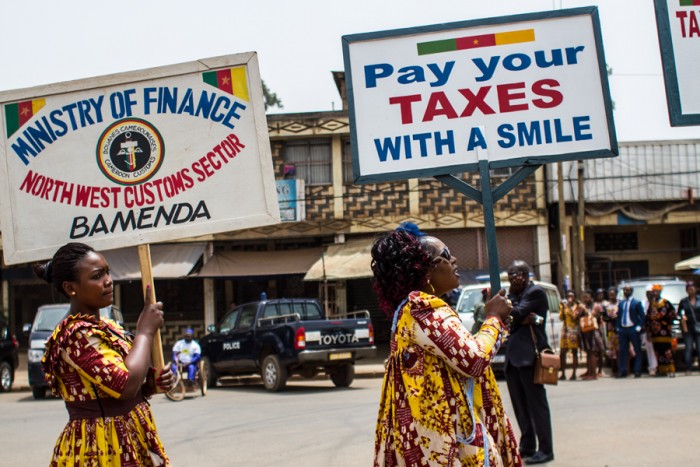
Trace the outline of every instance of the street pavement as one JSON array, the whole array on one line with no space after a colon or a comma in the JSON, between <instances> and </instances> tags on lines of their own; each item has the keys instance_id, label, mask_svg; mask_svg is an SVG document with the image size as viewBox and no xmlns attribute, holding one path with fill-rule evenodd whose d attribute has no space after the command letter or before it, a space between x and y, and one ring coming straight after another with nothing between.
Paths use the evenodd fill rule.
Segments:
<instances>
[{"instance_id":1,"label":"street pavement","mask_svg":"<svg viewBox=\"0 0 700 467\"><path fill-rule=\"evenodd\" d=\"M151 403L160 436L174 466L200 465L208 466L364 467L372 464L375 426L382 380L378 378L359 378L348 388L336 389L329 380L292 380L283 393L269 393L260 382L237 384L230 382L209 391L205 397L192 397L180 402L172 402L162 396L151 398ZM555 461L547 465L553 467L700 466L697 451L697 432L700 409L696 401L700 376L690 376L680 375L676 378L604 379L596 381L563 381L557 386L547 387L554 429ZM58 399L34 400L29 392L0 393L0 466L46 466L54 443L67 418L64 404ZM513 416L506 385L499 383L507 413L511 416L517 436L518 428Z\"/></svg>"}]
</instances>

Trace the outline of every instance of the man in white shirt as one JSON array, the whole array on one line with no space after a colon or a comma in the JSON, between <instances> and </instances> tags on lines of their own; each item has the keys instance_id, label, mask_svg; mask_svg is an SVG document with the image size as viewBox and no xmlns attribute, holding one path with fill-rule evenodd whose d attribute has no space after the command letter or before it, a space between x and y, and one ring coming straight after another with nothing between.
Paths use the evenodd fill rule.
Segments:
<instances>
[{"instance_id":1,"label":"man in white shirt","mask_svg":"<svg viewBox=\"0 0 700 467\"><path fill-rule=\"evenodd\" d=\"M193 329L187 328L184 332L184 338L176 342L173 347L173 360L175 364L182 363L185 367L186 371L183 371L183 377L186 377L186 381L193 382L196 374L197 364L201 356L201 349L199 345L194 339L194 334Z\"/></svg>"}]
</instances>

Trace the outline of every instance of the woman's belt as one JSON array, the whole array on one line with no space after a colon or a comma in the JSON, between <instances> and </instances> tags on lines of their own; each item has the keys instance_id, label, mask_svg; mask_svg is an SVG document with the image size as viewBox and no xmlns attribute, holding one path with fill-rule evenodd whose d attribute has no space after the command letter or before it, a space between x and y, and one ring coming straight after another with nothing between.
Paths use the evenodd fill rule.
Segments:
<instances>
[{"instance_id":1,"label":"woman's belt","mask_svg":"<svg viewBox=\"0 0 700 467\"><path fill-rule=\"evenodd\" d=\"M66 407L69 415L69 420L90 419L95 418L114 417L126 415L134 409L140 403L145 401L140 392L134 398L125 400L110 398L105 398L83 401L65 402Z\"/></svg>"}]
</instances>

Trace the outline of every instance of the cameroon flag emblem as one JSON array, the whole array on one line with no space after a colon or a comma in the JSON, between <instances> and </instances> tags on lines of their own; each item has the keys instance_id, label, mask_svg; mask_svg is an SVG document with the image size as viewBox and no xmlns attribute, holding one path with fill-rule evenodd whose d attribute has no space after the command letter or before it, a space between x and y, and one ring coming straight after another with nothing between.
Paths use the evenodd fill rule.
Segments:
<instances>
[{"instance_id":1,"label":"cameroon flag emblem","mask_svg":"<svg viewBox=\"0 0 700 467\"><path fill-rule=\"evenodd\" d=\"M5 118L8 138L18 130L34 116L45 104L45 99L42 98L5 105Z\"/></svg>"},{"instance_id":2,"label":"cameroon flag emblem","mask_svg":"<svg viewBox=\"0 0 700 467\"><path fill-rule=\"evenodd\" d=\"M246 73L246 68L242 66L207 72L203 72L202 77L204 82L234 96L246 101L249 101Z\"/></svg>"}]
</instances>

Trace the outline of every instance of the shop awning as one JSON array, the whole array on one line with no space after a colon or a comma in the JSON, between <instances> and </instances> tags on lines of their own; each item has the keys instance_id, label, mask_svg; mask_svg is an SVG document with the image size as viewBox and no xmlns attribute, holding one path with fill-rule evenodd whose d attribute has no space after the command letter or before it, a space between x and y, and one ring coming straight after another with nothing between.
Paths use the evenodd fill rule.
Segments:
<instances>
[{"instance_id":1,"label":"shop awning","mask_svg":"<svg viewBox=\"0 0 700 467\"><path fill-rule=\"evenodd\" d=\"M373 243L373 239L354 240L346 243L329 245L326 250L322 258L313 265L304 278L305 281L340 280L367 278L373 275L371 268L371 250Z\"/></svg>"},{"instance_id":2,"label":"shop awning","mask_svg":"<svg viewBox=\"0 0 700 467\"><path fill-rule=\"evenodd\" d=\"M181 244L150 244L150 250L154 279L169 279L186 277L197 263L204 252L205 243L183 243ZM133 280L141 278L140 266L137 247L129 247L101 252L109 263L113 280Z\"/></svg>"},{"instance_id":3,"label":"shop awning","mask_svg":"<svg viewBox=\"0 0 700 467\"><path fill-rule=\"evenodd\" d=\"M675 270L681 271L682 270L695 270L700 268L700 256L696 256L682 261L675 264Z\"/></svg>"},{"instance_id":4,"label":"shop awning","mask_svg":"<svg viewBox=\"0 0 700 467\"><path fill-rule=\"evenodd\" d=\"M197 276L202 277L245 277L282 275L305 274L314 263L321 255L321 248L308 248L304 249L268 251L222 251L216 252L202 267Z\"/></svg>"}]
</instances>

